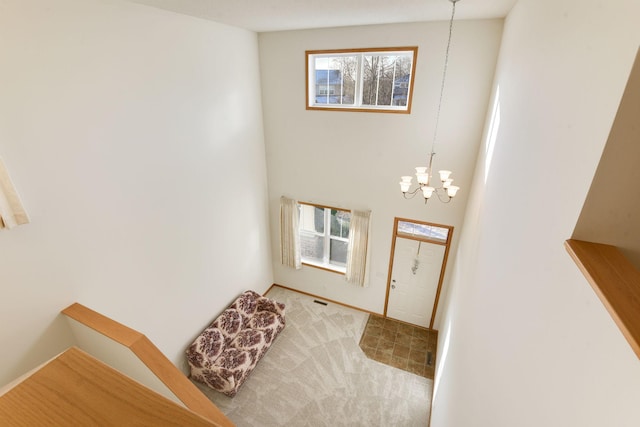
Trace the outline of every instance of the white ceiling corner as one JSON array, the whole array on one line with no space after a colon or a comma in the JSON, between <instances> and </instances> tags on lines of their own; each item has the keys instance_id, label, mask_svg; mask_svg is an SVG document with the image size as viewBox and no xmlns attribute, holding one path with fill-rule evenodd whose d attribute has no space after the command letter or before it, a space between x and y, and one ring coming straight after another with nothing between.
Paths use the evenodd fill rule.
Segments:
<instances>
[{"instance_id":1,"label":"white ceiling corner","mask_svg":"<svg viewBox=\"0 0 640 427\"><path fill-rule=\"evenodd\" d=\"M132 2L259 32L380 24L411 22L448 20L451 14L451 1L447 0L319 0L127 0ZM480 19L501 18L506 16L517 0L460 0L456 5L456 19Z\"/></svg>"}]
</instances>

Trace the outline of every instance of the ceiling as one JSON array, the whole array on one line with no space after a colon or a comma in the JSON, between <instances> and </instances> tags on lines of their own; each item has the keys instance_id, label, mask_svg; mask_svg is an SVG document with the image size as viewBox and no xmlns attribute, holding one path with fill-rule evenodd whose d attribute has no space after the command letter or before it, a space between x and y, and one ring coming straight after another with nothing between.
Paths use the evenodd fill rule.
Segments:
<instances>
[{"instance_id":1,"label":"ceiling","mask_svg":"<svg viewBox=\"0 0 640 427\"><path fill-rule=\"evenodd\" d=\"M445 20L450 19L452 2L445 0L256 0L128 0L128 1L235 26L258 32L377 24ZM456 5L456 19L480 19L505 17L517 0L460 0Z\"/></svg>"}]
</instances>

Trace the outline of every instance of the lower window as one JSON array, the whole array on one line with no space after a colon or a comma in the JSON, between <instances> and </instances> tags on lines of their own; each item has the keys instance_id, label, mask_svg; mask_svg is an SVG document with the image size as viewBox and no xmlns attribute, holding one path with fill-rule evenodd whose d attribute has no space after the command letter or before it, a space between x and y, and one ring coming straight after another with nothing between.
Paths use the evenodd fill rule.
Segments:
<instances>
[{"instance_id":1,"label":"lower window","mask_svg":"<svg viewBox=\"0 0 640 427\"><path fill-rule=\"evenodd\" d=\"M300 203L300 240L302 263L345 274L347 259L350 221L351 215L349 211L333 208L302 203Z\"/></svg>"}]
</instances>

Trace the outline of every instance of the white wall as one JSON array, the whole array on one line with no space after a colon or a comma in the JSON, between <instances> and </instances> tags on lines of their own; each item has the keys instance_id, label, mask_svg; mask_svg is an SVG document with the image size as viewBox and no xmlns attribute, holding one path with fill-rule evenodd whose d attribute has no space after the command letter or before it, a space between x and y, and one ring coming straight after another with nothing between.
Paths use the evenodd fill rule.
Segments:
<instances>
[{"instance_id":1,"label":"white wall","mask_svg":"<svg viewBox=\"0 0 640 427\"><path fill-rule=\"evenodd\" d=\"M587 282L563 248L563 241L571 236L614 119L640 40L640 4L636 1L520 0L506 21L496 77L501 113L500 126L495 141L482 147L450 289L439 337L439 350L432 421L432 427L511 426L637 426L640 415L640 363Z\"/></svg>"},{"instance_id":2,"label":"white wall","mask_svg":"<svg viewBox=\"0 0 640 427\"><path fill-rule=\"evenodd\" d=\"M0 234L0 385L52 356L73 341L58 312L76 300L147 335L173 362L181 362L185 347L223 307L247 287L262 292L273 282L268 231L265 160L261 111L257 37L255 33L121 1L73 0L2 0L0 10L0 150L31 219L31 223Z\"/></svg>"},{"instance_id":3,"label":"white wall","mask_svg":"<svg viewBox=\"0 0 640 427\"><path fill-rule=\"evenodd\" d=\"M67 322L72 332L76 346L80 349L132 379L163 396L182 406L186 407L179 398L168 388L130 348L108 337L86 325L67 316Z\"/></svg>"},{"instance_id":4,"label":"white wall","mask_svg":"<svg viewBox=\"0 0 640 427\"><path fill-rule=\"evenodd\" d=\"M640 52L639 52L628 81L610 133L587 197L576 225L572 238L576 239L613 245L617 247L636 268L640 270L640 186L634 184L640 182L640 169L637 164L640 157L640 128L637 121L640 116ZM611 191L617 189L623 191Z\"/></svg>"},{"instance_id":5,"label":"white wall","mask_svg":"<svg viewBox=\"0 0 640 427\"><path fill-rule=\"evenodd\" d=\"M434 200L425 207L423 199L404 200L399 189L400 176L414 173L414 166L425 165L432 141L448 32L448 22L406 24L268 33L260 34L260 59L269 185L272 247L275 279L277 283L375 312L383 313L394 217L402 217L456 226L454 238L462 222L492 83L503 23L502 19L479 21L456 21L454 30L444 102L439 130L440 142L436 147L435 168L453 170L456 181L462 188L457 198L447 205ZM419 46L412 113L408 115L398 114L310 111L305 110L305 50L322 49L384 47L390 46ZM343 276L306 266L298 271L281 266L279 256L279 198L283 195L303 201L350 209L372 210L371 262L369 287L363 288L345 283Z\"/></svg>"}]
</instances>

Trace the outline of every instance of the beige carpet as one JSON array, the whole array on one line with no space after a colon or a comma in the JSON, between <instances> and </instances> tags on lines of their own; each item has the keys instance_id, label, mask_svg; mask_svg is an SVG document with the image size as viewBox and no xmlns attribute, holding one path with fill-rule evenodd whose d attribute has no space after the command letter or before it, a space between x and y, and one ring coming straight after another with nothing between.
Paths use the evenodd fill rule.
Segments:
<instances>
[{"instance_id":1,"label":"beige carpet","mask_svg":"<svg viewBox=\"0 0 640 427\"><path fill-rule=\"evenodd\" d=\"M394 426L427 426L431 401L432 380L368 359L358 345L368 314L331 303L325 306L313 302L314 298L274 286L267 296L286 304L286 327L233 399L197 383L198 387L239 427L308 426L312 427L359 426Z\"/></svg>"}]
</instances>

